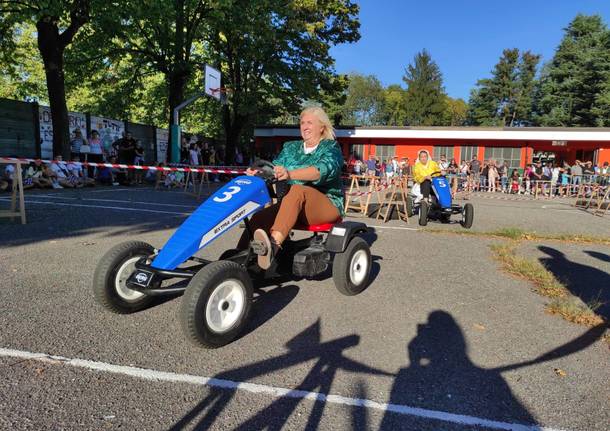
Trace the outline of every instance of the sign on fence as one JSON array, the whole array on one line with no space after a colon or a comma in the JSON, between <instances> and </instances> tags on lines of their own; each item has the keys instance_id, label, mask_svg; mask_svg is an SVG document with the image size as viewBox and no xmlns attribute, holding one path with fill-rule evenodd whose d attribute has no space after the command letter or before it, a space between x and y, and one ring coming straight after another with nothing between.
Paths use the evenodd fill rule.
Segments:
<instances>
[{"instance_id":1,"label":"sign on fence","mask_svg":"<svg viewBox=\"0 0 610 431\"><path fill-rule=\"evenodd\" d=\"M45 106L39 106L39 113L40 134L41 142L41 156L46 159L53 158L53 129L50 108ZM70 139L74 138L74 131L78 128L82 131L83 135L86 134L86 118L85 114L70 112L68 114L69 121Z\"/></svg>"},{"instance_id":2,"label":"sign on fence","mask_svg":"<svg viewBox=\"0 0 610 431\"><path fill-rule=\"evenodd\" d=\"M122 137L123 133L125 130L125 123L122 121L100 117L92 116L90 117L91 125L91 131L95 130L100 134L100 138L103 149L106 154L112 153L112 149L111 146L113 142Z\"/></svg>"},{"instance_id":3,"label":"sign on fence","mask_svg":"<svg viewBox=\"0 0 610 431\"><path fill-rule=\"evenodd\" d=\"M169 139L169 131L166 129L161 129L157 128L156 131L157 158L157 162L166 162L167 151Z\"/></svg>"}]
</instances>

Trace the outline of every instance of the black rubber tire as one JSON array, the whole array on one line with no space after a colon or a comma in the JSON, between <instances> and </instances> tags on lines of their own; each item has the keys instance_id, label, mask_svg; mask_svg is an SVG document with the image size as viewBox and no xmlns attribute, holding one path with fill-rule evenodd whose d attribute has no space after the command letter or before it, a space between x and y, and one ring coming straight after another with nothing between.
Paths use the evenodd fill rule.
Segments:
<instances>
[{"instance_id":1,"label":"black rubber tire","mask_svg":"<svg viewBox=\"0 0 610 431\"><path fill-rule=\"evenodd\" d=\"M205 266L192 278L187 287L182 300L179 317L184 332L189 341L198 346L206 348L217 348L228 344L237 338L243 330L248 321L252 303L253 291L252 282L246 270L239 264L229 261L216 261ZM233 325L224 332L216 332L211 328L206 320L206 306L211 295L219 284L230 279L236 279L244 289L244 307L241 314Z\"/></svg>"},{"instance_id":2,"label":"black rubber tire","mask_svg":"<svg viewBox=\"0 0 610 431\"><path fill-rule=\"evenodd\" d=\"M106 309L117 314L127 314L139 311L149 307L154 298L144 295L135 300L128 300L120 296L116 288L115 281L117 272L123 264L132 257L141 256L151 256L154 252L154 248L149 244L139 241L128 241L116 245L109 250L100 260L94 272L92 287L95 300Z\"/></svg>"},{"instance_id":3,"label":"black rubber tire","mask_svg":"<svg viewBox=\"0 0 610 431\"><path fill-rule=\"evenodd\" d=\"M472 204L468 203L464 205L463 212L463 218L460 222L460 223L464 228L469 229L472 227L474 215L474 208Z\"/></svg>"},{"instance_id":4,"label":"black rubber tire","mask_svg":"<svg viewBox=\"0 0 610 431\"><path fill-rule=\"evenodd\" d=\"M363 238L356 236L349 243L343 253L336 253L333 261L332 274L334 283L339 292L345 295L350 296L356 295L362 292L367 286L369 282L369 277L372 265L372 260L369 245ZM351 277L351 261L355 254L360 250L364 250L366 254L367 264L366 272L364 278L359 284L355 284Z\"/></svg>"},{"instance_id":5,"label":"black rubber tire","mask_svg":"<svg viewBox=\"0 0 610 431\"><path fill-rule=\"evenodd\" d=\"M408 217L412 217L414 213L413 210L413 198L409 195L407 195L406 198L406 209L407 215Z\"/></svg>"},{"instance_id":6,"label":"black rubber tire","mask_svg":"<svg viewBox=\"0 0 610 431\"><path fill-rule=\"evenodd\" d=\"M223 252L218 259L219 260L224 260L228 259L233 256L240 252L242 250L237 249L233 248L235 249L228 249Z\"/></svg>"},{"instance_id":7,"label":"black rubber tire","mask_svg":"<svg viewBox=\"0 0 610 431\"><path fill-rule=\"evenodd\" d=\"M419 225L422 226L426 226L428 221L428 219L429 205L427 201L423 200L422 200L420 204L419 213Z\"/></svg>"}]
</instances>

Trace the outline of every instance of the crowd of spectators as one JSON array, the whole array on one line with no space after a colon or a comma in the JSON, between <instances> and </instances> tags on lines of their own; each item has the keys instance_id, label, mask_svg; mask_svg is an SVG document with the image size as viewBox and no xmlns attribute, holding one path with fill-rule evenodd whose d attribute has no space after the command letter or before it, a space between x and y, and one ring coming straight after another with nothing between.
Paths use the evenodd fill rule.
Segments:
<instances>
[{"instance_id":1,"label":"crowd of spectators","mask_svg":"<svg viewBox=\"0 0 610 431\"><path fill-rule=\"evenodd\" d=\"M489 159L480 161L476 155L470 160L463 160L459 163L455 158L448 160L444 153L436 161L442 171L449 178L453 192L460 191L517 194L539 194L559 196L569 196L577 194L578 184L597 184L604 186L610 185L610 167L607 161L600 166L590 161L583 162L577 159L572 166L566 162L558 163L551 161L539 161L527 165L523 170L510 166L508 161ZM371 155L367 160L362 160L353 155L346 165L348 172L358 175L374 176L387 180L400 176L411 176L413 166L408 158L391 157L384 160Z\"/></svg>"}]
</instances>

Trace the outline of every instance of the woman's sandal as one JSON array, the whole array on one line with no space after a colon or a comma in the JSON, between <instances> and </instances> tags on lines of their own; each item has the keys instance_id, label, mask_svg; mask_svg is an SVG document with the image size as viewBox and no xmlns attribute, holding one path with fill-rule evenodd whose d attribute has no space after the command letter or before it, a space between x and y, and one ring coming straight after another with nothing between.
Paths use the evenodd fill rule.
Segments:
<instances>
[{"instance_id":1,"label":"woman's sandal","mask_svg":"<svg viewBox=\"0 0 610 431\"><path fill-rule=\"evenodd\" d=\"M280 247L274 240L270 238L268 234L262 229L257 229L254 233L253 237L255 241L258 241L264 245L267 253L258 255L258 266L262 269L266 270L270 267Z\"/></svg>"}]
</instances>

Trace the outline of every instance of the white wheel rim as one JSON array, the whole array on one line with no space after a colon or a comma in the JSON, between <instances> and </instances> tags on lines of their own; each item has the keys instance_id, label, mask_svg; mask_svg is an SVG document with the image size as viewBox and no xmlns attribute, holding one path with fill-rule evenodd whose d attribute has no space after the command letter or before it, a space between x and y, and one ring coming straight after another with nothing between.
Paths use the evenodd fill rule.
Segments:
<instances>
[{"instance_id":1,"label":"white wheel rim","mask_svg":"<svg viewBox=\"0 0 610 431\"><path fill-rule=\"evenodd\" d=\"M242 314L245 307L245 299L246 301L245 289L242 283L235 279L229 279L218 285L214 290L207 301L205 313L206 321L211 330L218 333L226 332L234 326Z\"/></svg>"},{"instance_id":2,"label":"white wheel rim","mask_svg":"<svg viewBox=\"0 0 610 431\"><path fill-rule=\"evenodd\" d=\"M368 268L369 263L367 253L363 250L358 250L353 256L351 260L350 267L350 279L354 285L358 285L363 282L367 274Z\"/></svg>"},{"instance_id":3,"label":"white wheel rim","mask_svg":"<svg viewBox=\"0 0 610 431\"><path fill-rule=\"evenodd\" d=\"M115 288L118 295L125 300L130 301L134 301L140 299L144 294L135 290L128 288L126 283L128 279L135 270L135 263L143 256L134 256L123 263L117 271L115 278Z\"/></svg>"}]
</instances>

